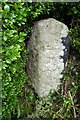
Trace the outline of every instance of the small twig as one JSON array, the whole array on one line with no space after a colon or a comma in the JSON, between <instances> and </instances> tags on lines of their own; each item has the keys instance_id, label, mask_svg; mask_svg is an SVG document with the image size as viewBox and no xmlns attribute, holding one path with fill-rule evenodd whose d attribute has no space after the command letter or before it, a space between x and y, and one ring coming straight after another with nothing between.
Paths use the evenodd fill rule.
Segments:
<instances>
[{"instance_id":1,"label":"small twig","mask_svg":"<svg viewBox=\"0 0 80 120\"><path fill-rule=\"evenodd\" d=\"M69 94L73 107L74 118L76 119L77 117L75 108L72 96L71 95L70 91L69 90Z\"/></svg>"}]
</instances>

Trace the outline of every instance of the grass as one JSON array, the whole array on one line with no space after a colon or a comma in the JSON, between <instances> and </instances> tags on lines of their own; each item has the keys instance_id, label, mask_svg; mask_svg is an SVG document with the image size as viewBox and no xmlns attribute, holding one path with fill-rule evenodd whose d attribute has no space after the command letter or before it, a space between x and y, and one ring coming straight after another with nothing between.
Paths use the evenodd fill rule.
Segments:
<instances>
[{"instance_id":1,"label":"grass","mask_svg":"<svg viewBox=\"0 0 80 120\"><path fill-rule=\"evenodd\" d=\"M32 89L31 81L29 79L28 81L25 85L22 91L22 97L19 97L20 111L20 118L19 116L18 120L26 120L30 118L37 118L41 119L43 118L47 118L55 120L80 120L80 54L76 51L72 49L71 48L70 53L67 66L65 67L64 78L62 81L62 84L58 92L52 93L49 94L49 99L46 101L45 101L41 98L38 97L34 91L33 87Z\"/></svg>"}]
</instances>

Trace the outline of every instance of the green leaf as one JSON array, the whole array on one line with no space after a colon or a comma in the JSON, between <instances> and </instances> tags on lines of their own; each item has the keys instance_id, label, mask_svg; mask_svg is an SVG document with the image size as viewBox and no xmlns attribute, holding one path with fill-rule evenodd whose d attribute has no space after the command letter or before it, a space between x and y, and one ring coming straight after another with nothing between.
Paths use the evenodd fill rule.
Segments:
<instances>
[{"instance_id":1,"label":"green leaf","mask_svg":"<svg viewBox=\"0 0 80 120\"><path fill-rule=\"evenodd\" d=\"M7 36L3 36L3 40L6 41L7 40Z\"/></svg>"},{"instance_id":2,"label":"green leaf","mask_svg":"<svg viewBox=\"0 0 80 120\"><path fill-rule=\"evenodd\" d=\"M74 8L73 6L72 10L74 13L75 15L78 11L75 6Z\"/></svg>"},{"instance_id":3,"label":"green leaf","mask_svg":"<svg viewBox=\"0 0 80 120\"><path fill-rule=\"evenodd\" d=\"M9 63L10 65L11 61L10 59L6 59L6 63Z\"/></svg>"},{"instance_id":4,"label":"green leaf","mask_svg":"<svg viewBox=\"0 0 80 120\"><path fill-rule=\"evenodd\" d=\"M30 91L29 97L30 101L33 101L34 99L34 97L32 93Z\"/></svg>"},{"instance_id":5,"label":"green leaf","mask_svg":"<svg viewBox=\"0 0 80 120\"><path fill-rule=\"evenodd\" d=\"M6 4L4 7L5 12L8 13L10 9L10 7Z\"/></svg>"},{"instance_id":6,"label":"green leaf","mask_svg":"<svg viewBox=\"0 0 80 120\"><path fill-rule=\"evenodd\" d=\"M18 113L17 118L19 118L21 113L20 112L20 105L18 103Z\"/></svg>"},{"instance_id":7,"label":"green leaf","mask_svg":"<svg viewBox=\"0 0 80 120\"><path fill-rule=\"evenodd\" d=\"M5 68L6 70L7 65L7 63L6 65L4 61L2 65L4 70Z\"/></svg>"}]
</instances>

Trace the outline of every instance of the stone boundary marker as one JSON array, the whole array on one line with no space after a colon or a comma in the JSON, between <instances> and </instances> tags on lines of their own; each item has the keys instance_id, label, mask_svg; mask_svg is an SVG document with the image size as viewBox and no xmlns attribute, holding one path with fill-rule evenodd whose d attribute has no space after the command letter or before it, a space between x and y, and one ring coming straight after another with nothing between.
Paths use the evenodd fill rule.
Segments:
<instances>
[{"instance_id":1,"label":"stone boundary marker","mask_svg":"<svg viewBox=\"0 0 80 120\"><path fill-rule=\"evenodd\" d=\"M41 97L47 97L51 89L56 91L59 89L57 88L60 83L60 80L63 76L63 72L66 61L68 57L69 45L68 27L64 24L52 18L48 18L50 19L41 20L35 23L32 29L32 34L30 40L28 42L29 55L29 59L28 59L27 64L28 68L27 71L32 82L32 85L35 90L36 93Z\"/></svg>"}]
</instances>

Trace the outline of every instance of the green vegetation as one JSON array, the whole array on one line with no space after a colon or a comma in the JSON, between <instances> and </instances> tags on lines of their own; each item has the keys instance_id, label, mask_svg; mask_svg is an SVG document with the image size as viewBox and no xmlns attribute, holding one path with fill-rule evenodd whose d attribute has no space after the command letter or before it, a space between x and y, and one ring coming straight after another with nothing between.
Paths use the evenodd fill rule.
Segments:
<instances>
[{"instance_id":1,"label":"green vegetation","mask_svg":"<svg viewBox=\"0 0 80 120\"><path fill-rule=\"evenodd\" d=\"M2 47L2 61L3 59L2 68L2 82L3 86L2 91L3 97L2 95L3 101L3 107L2 105L3 113L3 119L5 119L6 120L11 118L11 115L13 111L15 114L16 109L18 109L18 96L21 92L22 87L23 87L25 82L26 82L28 77L27 76L25 73L23 68L25 63L25 59L22 57L25 51L27 54L27 52L28 51L24 50L24 41L26 34L23 30L22 32L20 31L19 33L19 26L23 25L25 22L25 18L22 18L26 16L26 14L23 14L23 11L19 13L19 8L23 7L22 6L22 4L18 4L18 6L15 2L15 4L9 3L10 4L4 3L3 4L3 9L5 10L2 10L3 24L3 30Z\"/></svg>"},{"instance_id":2,"label":"green vegetation","mask_svg":"<svg viewBox=\"0 0 80 120\"><path fill-rule=\"evenodd\" d=\"M40 2L28 3L30 2L25 3L15 2L16 3L11 2L5 3L3 1L2 6L2 11L1 9L3 25L2 28L3 29L2 34L2 49L0 49L2 53L2 75L1 73L2 79L2 97L3 101L2 110L3 115L2 120L25 120L28 118L52 118L58 120L70 120L77 119L79 120L80 116L80 101L79 103L80 95L80 43L80 27L80 4L78 3L67 3L63 2L59 3L49 2ZM35 21L43 19L49 18L52 17L64 23L69 27L70 33L70 53L67 66L65 69L64 76L65 76L63 80L62 79L62 84L60 90L56 93L57 92L53 93L50 92L49 99L48 101L43 101L42 98L39 98L34 91L31 85L31 81L29 79L28 81L28 76L26 72L25 71L25 64L28 58L27 57L28 51L26 47L27 40L29 39L31 32L31 28L33 25Z\"/></svg>"}]
</instances>

